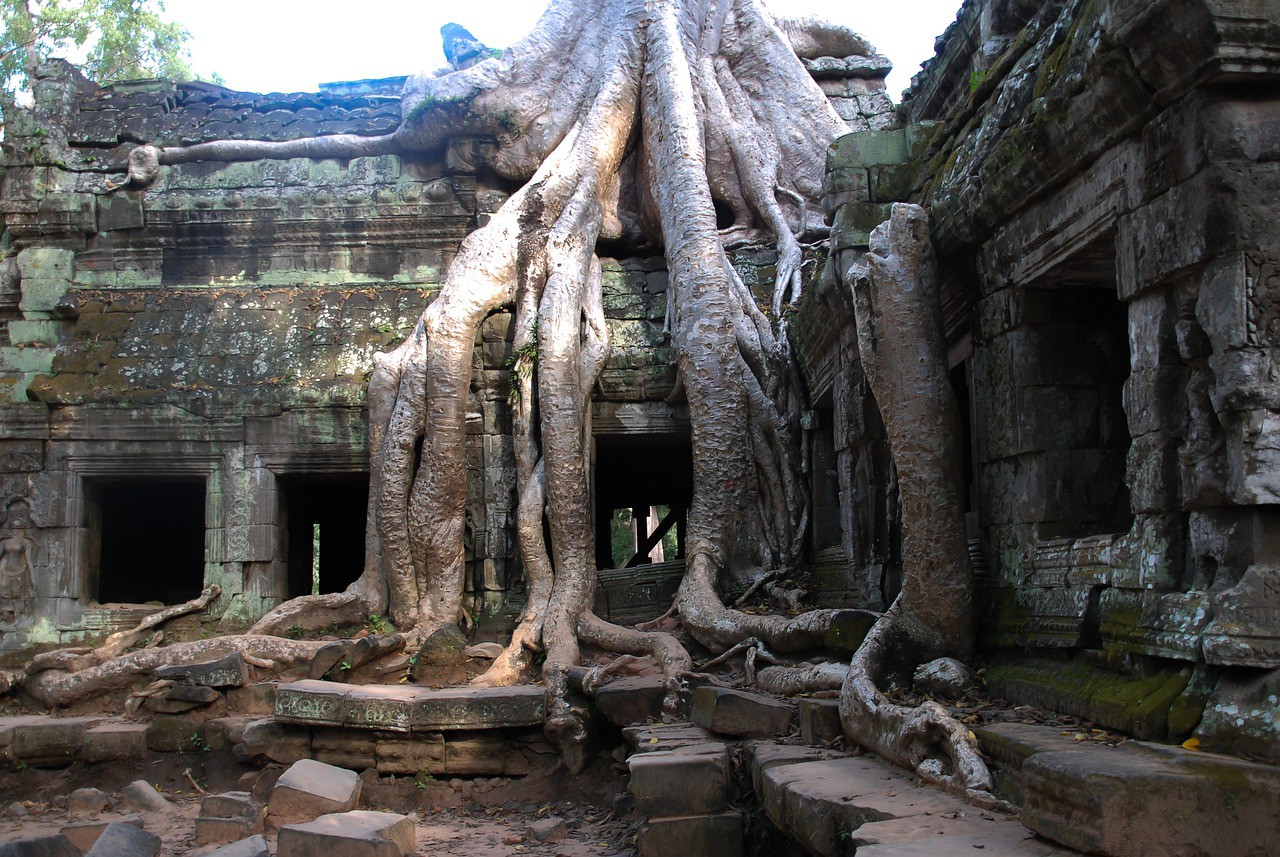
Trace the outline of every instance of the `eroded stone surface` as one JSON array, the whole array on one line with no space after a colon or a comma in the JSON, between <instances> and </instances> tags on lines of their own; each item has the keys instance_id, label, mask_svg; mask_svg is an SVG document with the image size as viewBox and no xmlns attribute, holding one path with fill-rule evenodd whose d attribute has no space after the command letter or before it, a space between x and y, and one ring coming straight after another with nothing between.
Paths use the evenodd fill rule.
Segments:
<instances>
[{"instance_id":1,"label":"eroded stone surface","mask_svg":"<svg viewBox=\"0 0 1280 857\"><path fill-rule=\"evenodd\" d=\"M711 744L633 755L628 761L630 776L629 789L641 814L649 818L684 815L702 815L723 812L728 806L731 768L728 750L725 745Z\"/></svg>"},{"instance_id":2,"label":"eroded stone surface","mask_svg":"<svg viewBox=\"0 0 1280 857\"><path fill-rule=\"evenodd\" d=\"M325 814L345 812L354 809L359 799L361 783L357 773L310 759L303 759L293 764L275 783L268 805L268 815L274 825L311 821Z\"/></svg>"},{"instance_id":3,"label":"eroded stone surface","mask_svg":"<svg viewBox=\"0 0 1280 857\"><path fill-rule=\"evenodd\" d=\"M870 757L841 757L812 760L820 751L804 748L775 748L763 743L753 750L752 775L757 797L772 823L815 855L842 855L846 836L868 822L917 817L933 820L942 813L966 813L969 805L938 790L922 786Z\"/></svg>"},{"instance_id":4,"label":"eroded stone surface","mask_svg":"<svg viewBox=\"0 0 1280 857\"><path fill-rule=\"evenodd\" d=\"M90 849L85 853L85 857L155 857L160 854L161 839L153 833L135 825L117 822L112 822L104 829Z\"/></svg>"},{"instance_id":5,"label":"eroded stone surface","mask_svg":"<svg viewBox=\"0 0 1280 857\"><path fill-rule=\"evenodd\" d=\"M408 817L392 813L360 810L351 812L325 815L307 823L287 825L281 829L278 840L277 857L403 857L414 850L414 824Z\"/></svg>"},{"instance_id":6,"label":"eroded stone surface","mask_svg":"<svg viewBox=\"0 0 1280 857\"><path fill-rule=\"evenodd\" d=\"M787 733L791 728L795 710L790 704L766 696L718 687L705 686L694 689L692 702L691 717L694 723L715 733L737 737L765 738Z\"/></svg>"},{"instance_id":7,"label":"eroded stone surface","mask_svg":"<svg viewBox=\"0 0 1280 857\"><path fill-rule=\"evenodd\" d=\"M474 730L541 725L545 715L545 690L540 684L502 688L460 688L434 689L401 685L376 685L354 686L314 680L307 680L280 686L276 695L276 718L282 722L408 732L414 731Z\"/></svg>"},{"instance_id":8,"label":"eroded stone surface","mask_svg":"<svg viewBox=\"0 0 1280 857\"><path fill-rule=\"evenodd\" d=\"M649 821L642 826L636 841L640 857L667 857L674 854L682 854L691 857L735 857L743 852L743 821L740 812L728 812L719 814L662 818Z\"/></svg>"}]
</instances>

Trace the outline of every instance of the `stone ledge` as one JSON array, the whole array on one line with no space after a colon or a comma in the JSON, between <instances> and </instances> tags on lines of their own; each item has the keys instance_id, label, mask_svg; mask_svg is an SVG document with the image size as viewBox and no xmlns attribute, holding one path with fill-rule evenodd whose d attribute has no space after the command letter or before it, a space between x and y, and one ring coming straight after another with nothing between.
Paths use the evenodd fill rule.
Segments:
<instances>
[{"instance_id":1,"label":"stone ledge","mask_svg":"<svg viewBox=\"0 0 1280 857\"><path fill-rule=\"evenodd\" d=\"M276 693L275 716L278 722L400 732L478 730L541 725L545 718L545 690L540 684L501 688L449 688L440 690L396 685L352 685L316 680L303 680L280 686Z\"/></svg>"}]
</instances>

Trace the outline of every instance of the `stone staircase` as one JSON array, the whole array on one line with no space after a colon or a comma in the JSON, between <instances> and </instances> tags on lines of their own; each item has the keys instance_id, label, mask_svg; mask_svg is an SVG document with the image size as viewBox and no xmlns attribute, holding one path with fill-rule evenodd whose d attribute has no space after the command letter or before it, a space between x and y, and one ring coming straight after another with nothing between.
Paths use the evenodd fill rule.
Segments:
<instances>
[{"instance_id":1,"label":"stone staircase","mask_svg":"<svg viewBox=\"0 0 1280 857\"><path fill-rule=\"evenodd\" d=\"M687 723L658 723L664 689L657 677L617 679L596 696L596 714L622 728L635 810L643 820L636 843L641 857L761 854L760 836L774 836L765 852L792 855L902 857L972 853L1018 857L1047 857L1081 852L1127 857L1164 853L1186 856L1280 854L1280 768L1239 759L1135 740L1111 747L1037 724L1003 723L974 729L995 773L998 795L1023 808L1019 817L978 809L871 757L828 749L840 732L834 700L786 700L712 686L693 687L686 701ZM383 774L519 777L553 761L556 754L543 735L545 700L541 685L488 689L358 685L308 679L280 685L248 685L227 692L235 713L198 720L193 713L156 714L148 724L111 717L0 716L0 760L14 766L53 767L154 758L159 751L229 751L239 762L291 765L304 760Z\"/></svg>"}]
</instances>

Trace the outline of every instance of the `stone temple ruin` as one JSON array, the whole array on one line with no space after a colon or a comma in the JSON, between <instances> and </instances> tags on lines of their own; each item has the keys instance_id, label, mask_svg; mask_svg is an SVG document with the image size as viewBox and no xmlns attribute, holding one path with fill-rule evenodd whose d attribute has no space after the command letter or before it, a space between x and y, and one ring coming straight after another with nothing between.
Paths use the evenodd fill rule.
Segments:
<instances>
[{"instance_id":1,"label":"stone temple ruin","mask_svg":"<svg viewBox=\"0 0 1280 857\"><path fill-rule=\"evenodd\" d=\"M819 606L884 611L901 587L903 539L898 483L879 409L861 367L848 272L898 202L928 210L949 373L962 416L964 517L975 576L978 650L988 697L1074 717L1084 732L1006 723L975 728L1002 797L1024 808L1006 854L1102 853L1280 854L1280 702L1280 96L1280 7L1268 0L1161 0L1155 3L968 0L898 107L885 94L883 56L805 56L804 64L850 129L829 148L823 205L830 235L807 234L805 292L791 312L790 340L807 390L809 600ZM374 354L400 343L435 296L464 236L489 220L516 189L492 170L493 140L456 135L430 154L172 164L146 190L117 189L134 146L390 133L400 121L400 79L324 85L317 93L252 95L198 83L147 81L99 87L62 62L39 68L33 109L7 118L0 171L0 646L20 668L34 649L88 644L219 587L198 625L206 634L239 632L292 596L343 591L363 569L370 473L366 395ZM50 724L29 713L0 718L0 753L10 765L90 764L200 748L248 762L312 760L381 774L521 777L555 757L543 738L540 685L453 700L332 682L335 664L290 685L252 683L246 663L233 659L224 685L179 682L141 708L146 724L86 714ZM892 776L869 759L834 752L833 700L802 700L797 716L808 747L763 743L735 770L724 741L789 731L792 708L707 685L689 691L694 726L643 725L660 711L662 687L635 677L600 688L594 705L639 751L629 764L645 855L743 841L725 782L752 792L777 853L957 853L893 850L914 815L885 798L846 807L858 778ZM590 404L598 616L628 626L666 612L684 571L685 516L693 489L689 412L679 400L668 321L668 276L660 248L624 247L603 262L604 310L612 348ZM511 418L512 314L495 312L478 331L467 417L466 603L476 642L508 636L526 598L513 521L515 482ZM771 246L734 245L731 262L762 308L771 302L776 258ZM312 821L311 804L276 785L277 821ZM367 811L358 824L389 841L413 840L400 822ZM1115 748L1089 739L1091 728L1137 739ZM930 792L929 813L953 813L950 796ZM705 793L672 792L674 780L713 784ZM262 829L258 823L204 826L250 835ZM944 840L978 836L958 819ZM853 644L828 638L847 661Z\"/></svg>"}]
</instances>

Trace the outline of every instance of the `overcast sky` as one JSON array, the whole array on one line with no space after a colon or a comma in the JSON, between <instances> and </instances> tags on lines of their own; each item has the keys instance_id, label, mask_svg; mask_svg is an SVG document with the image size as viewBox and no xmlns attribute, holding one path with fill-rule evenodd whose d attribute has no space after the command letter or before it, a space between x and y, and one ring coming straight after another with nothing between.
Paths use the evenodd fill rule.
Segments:
<instances>
[{"instance_id":1,"label":"overcast sky","mask_svg":"<svg viewBox=\"0 0 1280 857\"><path fill-rule=\"evenodd\" d=\"M194 70L206 74L217 71L231 88L248 91L313 91L323 82L389 77L434 69L443 64L439 27L456 20L491 47L505 47L529 31L546 4L543 0L473 0L466 2L431 0L362 0L340 3L329 0L166 0L167 13L189 29ZM962 0L765 0L779 13L793 15L812 13L851 24L895 63L888 87L895 101L923 60L933 55L933 41L954 19Z\"/></svg>"}]
</instances>

